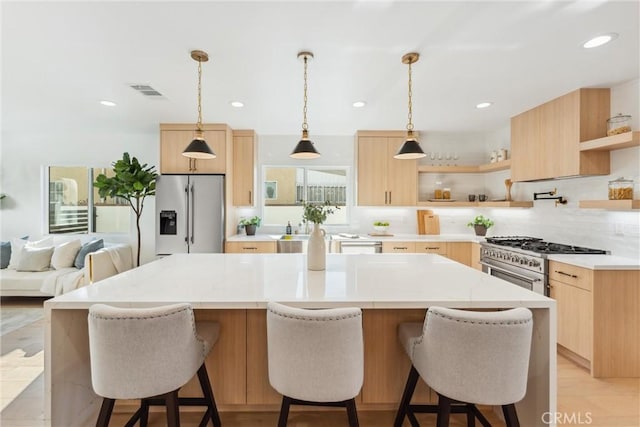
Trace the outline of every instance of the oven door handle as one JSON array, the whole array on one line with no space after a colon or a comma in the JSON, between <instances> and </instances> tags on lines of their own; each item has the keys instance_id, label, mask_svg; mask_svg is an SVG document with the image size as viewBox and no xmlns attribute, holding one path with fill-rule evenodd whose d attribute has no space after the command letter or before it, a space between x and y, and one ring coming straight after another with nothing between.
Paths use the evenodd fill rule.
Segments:
<instances>
[{"instance_id":1,"label":"oven door handle","mask_svg":"<svg viewBox=\"0 0 640 427\"><path fill-rule=\"evenodd\" d=\"M538 278L534 278L518 274L508 270L502 269L491 264L490 264L480 261L480 264L487 267L491 269L494 269L504 274L508 275L524 280L534 283L543 280Z\"/></svg>"}]
</instances>

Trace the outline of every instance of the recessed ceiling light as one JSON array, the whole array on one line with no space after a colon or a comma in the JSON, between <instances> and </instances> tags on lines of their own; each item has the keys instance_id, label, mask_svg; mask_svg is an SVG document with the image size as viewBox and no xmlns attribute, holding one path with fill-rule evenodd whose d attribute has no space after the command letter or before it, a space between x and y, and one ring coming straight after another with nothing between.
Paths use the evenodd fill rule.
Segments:
<instances>
[{"instance_id":1,"label":"recessed ceiling light","mask_svg":"<svg viewBox=\"0 0 640 427\"><path fill-rule=\"evenodd\" d=\"M366 104L366 102L364 101L355 101L357 102L353 102L353 104L352 104L354 108L361 108L365 106Z\"/></svg>"},{"instance_id":2,"label":"recessed ceiling light","mask_svg":"<svg viewBox=\"0 0 640 427\"><path fill-rule=\"evenodd\" d=\"M111 101L105 100L101 100L100 103L101 104L105 106L107 106L112 107L117 105L116 103Z\"/></svg>"},{"instance_id":3,"label":"recessed ceiling light","mask_svg":"<svg viewBox=\"0 0 640 427\"><path fill-rule=\"evenodd\" d=\"M609 33L600 35L593 38L584 43L583 46L585 48L593 48L601 46L610 42L614 40L618 37L618 33Z\"/></svg>"},{"instance_id":4,"label":"recessed ceiling light","mask_svg":"<svg viewBox=\"0 0 640 427\"><path fill-rule=\"evenodd\" d=\"M490 107L493 103L491 102L482 102L476 105L477 110L478 109L482 109Z\"/></svg>"},{"instance_id":5,"label":"recessed ceiling light","mask_svg":"<svg viewBox=\"0 0 640 427\"><path fill-rule=\"evenodd\" d=\"M232 101L231 100L230 105L236 108L240 108L244 107L244 103L240 101Z\"/></svg>"}]
</instances>

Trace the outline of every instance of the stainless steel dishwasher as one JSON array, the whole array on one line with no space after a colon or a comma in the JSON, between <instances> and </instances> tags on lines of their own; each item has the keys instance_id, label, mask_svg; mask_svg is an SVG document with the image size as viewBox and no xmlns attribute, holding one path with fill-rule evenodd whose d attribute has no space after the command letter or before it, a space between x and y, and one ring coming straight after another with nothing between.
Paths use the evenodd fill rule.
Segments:
<instances>
[{"instance_id":1,"label":"stainless steel dishwasher","mask_svg":"<svg viewBox=\"0 0 640 427\"><path fill-rule=\"evenodd\" d=\"M365 254L382 253L382 241L360 240L345 240L340 242L340 252L350 254Z\"/></svg>"}]
</instances>

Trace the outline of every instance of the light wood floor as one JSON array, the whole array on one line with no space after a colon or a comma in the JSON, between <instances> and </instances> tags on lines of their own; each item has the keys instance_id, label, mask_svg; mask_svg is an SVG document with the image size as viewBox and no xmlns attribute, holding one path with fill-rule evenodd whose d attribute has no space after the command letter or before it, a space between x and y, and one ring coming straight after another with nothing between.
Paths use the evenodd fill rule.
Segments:
<instances>
[{"instance_id":1,"label":"light wood floor","mask_svg":"<svg viewBox=\"0 0 640 427\"><path fill-rule=\"evenodd\" d=\"M44 338L42 300L34 299L12 299L2 299L0 306L1 323L0 358L0 426L5 427L42 427L49 426L43 419L43 398L44 390L43 367L43 344ZM628 427L640 427L640 379L594 379L582 368L558 355L558 412L562 418L557 426ZM288 424L293 427L338 427L347 425L345 412L291 412ZM225 412L221 414L223 425L242 427L276 426L278 414L270 412L254 413L235 413ZM359 411L360 424L364 427L380 427L393 425L394 411L365 412ZM185 412L181 418L181 426L198 426L199 415ZM165 426L163 412L150 414L150 426ZM423 414L419 418L423 426L435 426L435 416ZM124 425L126 416L115 413L110 425ZM463 415L454 415L451 426L466 426ZM504 425L493 413L484 411L494 426Z\"/></svg>"}]
</instances>

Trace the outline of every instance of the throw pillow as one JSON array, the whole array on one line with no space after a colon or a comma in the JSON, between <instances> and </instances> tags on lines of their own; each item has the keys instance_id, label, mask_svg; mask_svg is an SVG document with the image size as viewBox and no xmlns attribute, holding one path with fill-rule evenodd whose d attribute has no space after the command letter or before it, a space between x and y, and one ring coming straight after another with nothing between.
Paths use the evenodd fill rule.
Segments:
<instances>
[{"instance_id":1,"label":"throw pillow","mask_svg":"<svg viewBox=\"0 0 640 427\"><path fill-rule=\"evenodd\" d=\"M74 267L76 257L82 246L81 241L78 239L68 242L67 242L55 247L51 260L51 265L54 269L58 270L63 268L67 268Z\"/></svg>"},{"instance_id":2,"label":"throw pillow","mask_svg":"<svg viewBox=\"0 0 640 427\"><path fill-rule=\"evenodd\" d=\"M10 241L5 241L7 242L1 242L0 245L0 269L4 269L8 267L11 255L11 246Z\"/></svg>"},{"instance_id":3,"label":"throw pillow","mask_svg":"<svg viewBox=\"0 0 640 427\"><path fill-rule=\"evenodd\" d=\"M83 269L86 255L90 253L95 252L104 247L103 239L98 239L100 240L95 240L87 243L82 246L77 255L74 263L75 267L79 269Z\"/></svg>"},{"instance_id":4,"label":"throw pillow","mask_svg":"<svg viewBox=\"0 0 640 427\"><path fill-rule=\"evenodd\" d=\"M15 238L11 239L11 256L9 264L7 268L16 270L21 256L21 252L24 247L36 248L53 247L53 237L48 237L37 241L27 241L23 238L21 239Z\"/></svg>"},{"instance_id":5,"label":"throw pillow","mask_svg":"<svg viewBox=\"0 0 640 427\"><path fill-rule=\"evenodd\" d=\"M53 247L39 248L32 248L25 246L21 252L20 259L17 267L17 271L34 272L44 271L49 269L54 248Z\"/></svg>"}]
</instances>

